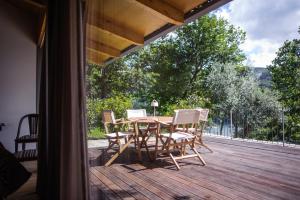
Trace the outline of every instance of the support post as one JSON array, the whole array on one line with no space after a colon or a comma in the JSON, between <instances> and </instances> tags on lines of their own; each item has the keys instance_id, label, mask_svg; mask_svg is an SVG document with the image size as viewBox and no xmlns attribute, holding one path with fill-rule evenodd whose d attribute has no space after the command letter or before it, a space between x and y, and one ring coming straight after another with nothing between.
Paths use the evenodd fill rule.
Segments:
<instances>
[{"instance_id":1,"label":"support post","mask_svg":"<svg viewBox=\"0 0 300 200\"><path fill-rule=\"evenodd\" d=\"M233 124L232 119L232 108L230 111L230 134L231 140L233 138L232 135L232 128Z\"/></svg>"}]
</instances>

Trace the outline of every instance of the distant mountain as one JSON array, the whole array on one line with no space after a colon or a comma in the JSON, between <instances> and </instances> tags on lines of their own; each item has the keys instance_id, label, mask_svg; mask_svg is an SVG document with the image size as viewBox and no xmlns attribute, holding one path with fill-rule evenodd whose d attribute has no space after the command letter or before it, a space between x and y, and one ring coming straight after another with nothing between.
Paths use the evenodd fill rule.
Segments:
<instances>
[{"instance_id":1,"label":"distant mountain","mask_svg":"<svg viewBox=\"0 0 300 200\"><path fill-rule=\"evenodd\" d=\"M255 75L256 77L259 81L260 82L259 85L264 88L271 88L272 84L271 79L271 75L267 68L257 67L255 68L251 68L251 70Z\"/></svg>"}]
</instances>

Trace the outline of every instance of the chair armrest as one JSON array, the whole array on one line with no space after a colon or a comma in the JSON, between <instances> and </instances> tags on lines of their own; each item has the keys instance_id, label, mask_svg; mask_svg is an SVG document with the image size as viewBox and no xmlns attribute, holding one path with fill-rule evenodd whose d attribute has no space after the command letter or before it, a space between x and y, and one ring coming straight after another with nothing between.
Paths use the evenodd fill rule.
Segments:
<instances>
[{"instance_id":1,"label":"chair armrest","mask_svg":"<svg viewBox=\"0 0 300 200\"><path fill-rule=\"evenodd\" d=\"M153 120L156 122L164 125L171 126L172 124L173 123L168 123L157 120Z\"/></svg>"},{"instance_id":2,"label":"chair armrest","mask_svg":"<svg viewBox=\"0 0 300 200\"><path fill-rule=\"evenodd\" d=\"M127 120L125 121L126 120L114 123L114 125L119 125L132 123L136 122L134 121L129 121Z\"/></svg>"},{"instance_id":3,"label":"chair armrest","mask_svg":"<svg viewBox=\"0 0 300 200\"><path fill-rule=\"evenodd\" d=\"M115 119L116 123L117 123L125 121L124 118L118 118L120 119Z\"/></svg>"}]
</instances>

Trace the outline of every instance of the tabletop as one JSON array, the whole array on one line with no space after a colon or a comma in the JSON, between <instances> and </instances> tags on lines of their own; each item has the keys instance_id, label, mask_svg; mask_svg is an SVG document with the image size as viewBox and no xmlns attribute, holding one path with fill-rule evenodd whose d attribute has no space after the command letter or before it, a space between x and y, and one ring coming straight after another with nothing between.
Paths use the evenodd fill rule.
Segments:
<instances>
[{"instance_id":1,"label":"tabletop","mask_svg":"<svg viewBox=\"0 0 300 200\"><path fill-rule=\"evenodd\" d=\"M166 123L172 123L173 119L173 117L167 116L149 116L145 117L136 117L130 118L127 120L134 121L135 121L139 123L156 123L158 121Z\"/></svg>"}]
</instances>

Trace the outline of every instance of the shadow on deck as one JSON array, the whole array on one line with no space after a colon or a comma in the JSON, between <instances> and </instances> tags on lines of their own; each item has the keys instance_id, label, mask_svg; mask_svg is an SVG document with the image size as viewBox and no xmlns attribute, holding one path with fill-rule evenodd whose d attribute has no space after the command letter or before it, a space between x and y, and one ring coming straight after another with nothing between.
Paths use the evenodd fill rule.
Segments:
<instances>
[{"instance_id":1,"label":"shadow on deck","mask_svg":"<svg viewBox=\"0 0 300 200\"><path fill-rule=\"evenodd\" d=\"M97 148L89 149L89 154L91 166L90 171L92 199L182 199L273 199L300 199L300 150L293 148L284 148L280 146L253 143L206 137L205 141L214 150L213 154L201 147L199 151L206 161L208 165L202 166L197 159L187 159L180 162L181 169L178 172L170 159L165 159L152 162L146 160L140 163L138 162L134 151L128 150L109 167L102 166L104 159L101 155L102 150Z\"/></svg>"}]
</instances>

